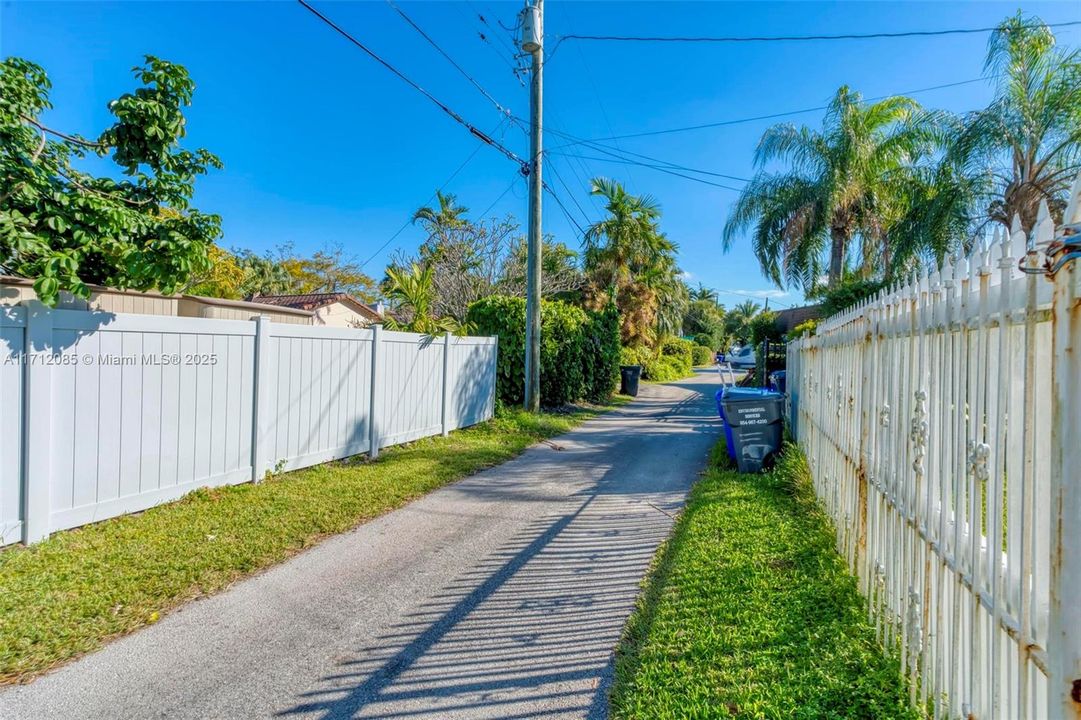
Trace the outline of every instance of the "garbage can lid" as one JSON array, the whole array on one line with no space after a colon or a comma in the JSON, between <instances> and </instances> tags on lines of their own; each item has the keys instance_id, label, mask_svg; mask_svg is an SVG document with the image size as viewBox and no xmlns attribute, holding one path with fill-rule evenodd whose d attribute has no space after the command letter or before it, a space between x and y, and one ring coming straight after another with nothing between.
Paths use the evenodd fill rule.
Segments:
<instances>
[{"instance_id":1,"label":"garbage can lid","mask_svg":"<svg viewBox=\"0 0 1081 720\"><path fill-rule=\"evenodd\" d=\"M722 399L735 401L744 400L753 401L767 399L783 399L785 394L764 388L754 388L734 387L730 386L724 388L721 392Z\"/></svg>"}]
</instances>

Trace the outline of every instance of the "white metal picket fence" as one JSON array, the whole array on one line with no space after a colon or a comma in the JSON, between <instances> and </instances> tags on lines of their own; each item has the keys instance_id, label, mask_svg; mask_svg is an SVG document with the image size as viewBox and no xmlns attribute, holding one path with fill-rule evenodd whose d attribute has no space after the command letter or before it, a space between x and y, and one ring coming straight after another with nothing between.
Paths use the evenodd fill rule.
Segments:
<instances>
[{"instance_id":1,"label":"white metal picket fence","mask_svg":"<svg viewBox=\"0 0 1081 720\"><path fill-rule=\"evenodd\" d=\"M820 325L816 336L788 345L788 366L797 440L808 456L818 496L835 521L838 547L858 576L881 641L900 655L914 701L937 717L988 718L1081 718L1081 258L1080 177L1065 218L1076 224L1056 231L1044 207L1035 231L1027 237L1016 221L1011 232L998 232L991 243L903 287L895 287Z\"/></svg>"},{"instance_id":2,"label":"white metal picket fence","mask_svg":"<svg viewBox=\"0 0 1081 720\"><path fill-rule=\"evenodd\" d=\"M199 487L232 484L261 479L267 471L303 467L441 433L489 419L494 412L496 338L436 337L371 329L337 329L273 323L264 318L240 321L52 310L32 300L19 307L0 308L0 544L36 541L55 531L145 509L179 497Z\"/></svg>"}]
</instances>

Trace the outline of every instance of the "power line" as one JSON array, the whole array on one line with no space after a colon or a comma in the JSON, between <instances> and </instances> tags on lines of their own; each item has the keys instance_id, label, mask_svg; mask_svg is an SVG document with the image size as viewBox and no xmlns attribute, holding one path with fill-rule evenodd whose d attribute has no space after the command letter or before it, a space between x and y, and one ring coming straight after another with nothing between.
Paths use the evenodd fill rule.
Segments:
<instances>
[{"instance_id":1,"label":"power line","mask_svg":"<svg viewBox=\"0 0 1081 720\"><path fill-rule=\"evenodd\" d=\"M559 196L546 182L542 181L542 186L544 190L548 192L560 208L567 219L577 228L580 240L586 232L568 210Z\"/></svg>"},{"instance_id":2,"label":"power line","mask_svg":"<svg viewBox=\"0 0 1081 720\"><path fill-rule=\"evenodd\" d=\"M523 174L528 174L529 165L513 152L481 131L448 106L366 46L324 14L317 10L305 0L298 0L299 3L326 24L391 72L408 85L423 95L482 142L495 148L509 159L519 164Z\"/></svg>"},{"instance_id":3,"label":"power line","mask_svg":"<svg viewBox=\"0 0 1081 720\"><path fill-rule=\"evenodd\" d=\"M612 136L592 139L579 139L552 149L557 149L586 143L661 135L713 128L747 123L821 111L829 109L828 104L814 107L749 117L714 122L696 125ZM891 97L917 94L961 86L993 79L998 76L989 76L922 88L889 95L866 98L865 102L873 102Z\"/></svg>"},{"instance_id":4,"label":"power line","mask_svg":"<svg viewBox=\"0 0 1081 720\"><path fill-rule=\"evenodd\" d=\"M549 166L552 170L558 181L568 193L569 196L574 204L578 209L586 223L589 224L589 216L578 201L575 194L570 188L557 169L554 162L550 162Z\"/></svg>"},{"instance_id":5,"label":"power line","mask_svg":"<svg viewBox=\"0 0 1081 720\"><path fill-rule=\"evenodd\" d=\"M488 208L478 215L478 220L483 221L488 214L506 195L513 188L515 184L521 181L521 178L515 177L507 187L488 207Z\"/></svg>"},{"instance_id":6,"label":"power line","mask_svg":"<svg viewBox=\"0 0 1081 720\"><path fill-rule=\"evenodd\" d=\"M767 296L765 297L736 291L720 290L714 290L715 293L737 296L759 301L767 301L786 308L791 308L793 305L779 302L775 298Z\"/></svg>"},{"instance_id":7,"label":"power line","mask_svg":"<svg viewBox=\"0 0 1081 720\"><path fill-rule=\"evenodd\" d=\"M440 192L450 184L458 175L475 157L483 146L478 144L468 156L425 202L426 203L430 202L436 198ZM385 242L366 260L360 266L361 270L385 249L407 228L414 223L411 217ZM498 131L499 125L493 130L493 134ZM506 121L500 121L500 126Z\"/></svg>"},{"instance_id":8,"label":"power line","mask_svg":"<svg viewBox=\"0 0 1081 720\"><path fill-rule=\"evenodd\" d=\"M975 28L959 28L938 30L864 33L810 35L770 36L631 36L571 34L560 36L549 55L549 60L564 40L619 42L697 43L746 43L769 42L805 42L878 39L890 39L914 37L931 37L964 34L977 34L997 31L999 26ZM1081 25L1081 21L1070 21L1060 23L1034 24L1020 27L1030 29L1064 27Z\"/></svg>"},{"instance_id":9,"label":"power line","mask_svg":"<svg viewBox=\"0 0 1081 720\"><path fill-rule=\"evenodd\" d=\"M462 75L504 115L509 117L513 114L500 103L474 78L460 65L434 40L407 15L391 0L387 0L388 4L415 30L430 44Z\"/></svg>"},{"instance_id":10,"label":"power line","mask_svg":"<svg viewBox=\"0 0 1081 720\"><path fill-rule=\"evenodd\" d=\"M751 182L751 179L711 171L692 168L660 160L661 165L656 165L617 156L615 153L607 153L613 157L601 158L554 151L550 151L554 154L566 157L573 157L602 162L611 162L623 164L635 165L652 169L668 169L683 170L689 172L732 180L739 182Z\"/></svg>"},{"instance_id":11,"label":"power line","mask_svg":"<svg viewBox=\"0 0 1081 720\"><path fill-rule=\"evenodd\" d=\"M663 166L650 164L624 158L611 158L580 156L552 151L547 152L569 157L581 157L586 159L603 162L612 162L648 168L671 175L704 184L736 192L742 192L742 188L735 187L678 172Z\"/></svg>"}]
</instances>

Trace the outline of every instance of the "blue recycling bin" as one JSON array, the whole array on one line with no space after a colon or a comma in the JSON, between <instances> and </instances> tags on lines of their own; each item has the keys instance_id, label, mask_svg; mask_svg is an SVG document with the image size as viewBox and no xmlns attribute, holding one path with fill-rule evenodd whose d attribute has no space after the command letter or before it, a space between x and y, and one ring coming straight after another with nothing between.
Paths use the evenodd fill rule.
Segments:
<instances>
[{"instance_id":1,"label":"blue recycling bin","mask_svg":"<svg viewBox=\"0 0 1081 720\"><path fill-rule=\"evenodd\" d=\"M745 388L733 386L727 386L714 393L719 415L723 422L728 455L735 461L741 472L755 472L760 469L766 460L780 449L780 426L784 395L764 388ZM738 415L734 418L729 418L725 411L726 404L733 408ZM744 409L755 411L746 418L737 417Z\"/></svg>"}]
</instances>

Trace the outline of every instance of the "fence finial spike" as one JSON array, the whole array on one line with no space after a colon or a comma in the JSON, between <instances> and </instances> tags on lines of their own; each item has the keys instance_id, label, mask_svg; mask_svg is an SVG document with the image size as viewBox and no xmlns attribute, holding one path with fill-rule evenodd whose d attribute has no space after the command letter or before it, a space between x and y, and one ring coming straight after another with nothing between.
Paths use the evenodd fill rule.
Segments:
<instances>
[{"instance_id":1,"label":"fence finial spike","mask_svg":"<svg viewBox=\"0 0 1081 720\"><path fill-rule=\"evenodd\" d=\"M1028 244L1026 234L1021 224L1019 215L1015 214L1011 225L1010 234L1011 256L1018 259L1027 254Z\"/></svg>"},{"instance_id":2,"label":"fence finial spike","mask_svg":"<svg viewBox=\"0 0 1081 720\"><path fill-rule=\"evenodd\" d=\"M964 280L969 278L969 267L968 260L963 253L963 249L959 249L957 258L954 267L954 280Z\"/></svg>"},{"instance_id":3,"label":"fence finial spike","mask_svg":"<svg viewBox=\"0 0 1081 720\"><path fill-rule=\"evenodd\" d=\"M1063 217L1063 224L1072 224L1081 223L1081 171L1079 171L1071 187L1066 208Z\"/></svg>"},{"instance_id":4,"label":"fence finial spike","mask_svg":"<svg viewBox=\"0 0 1081 720\"><path fill-rule=\"evenodd\" d=\"M1054 222L1050 214L1049 208L1046 199L1042 199L1040 205L1037 224L1034 233L1034 242L1038 245L1044 245L1050 243L1054 238Z\"/></svg>"}]
</instances>

